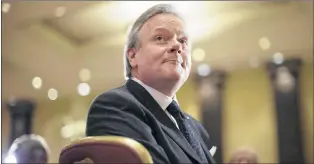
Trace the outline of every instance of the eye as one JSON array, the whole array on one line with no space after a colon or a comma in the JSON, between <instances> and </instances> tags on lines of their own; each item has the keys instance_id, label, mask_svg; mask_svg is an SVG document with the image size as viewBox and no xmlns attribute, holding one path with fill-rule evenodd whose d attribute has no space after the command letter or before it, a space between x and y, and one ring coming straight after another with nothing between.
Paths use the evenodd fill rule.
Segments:
<instances>
[{"instance_id":1,"label":"eye","mask_svg":"<svg viewBox=\"0 0 314 164\"><path fill-rule=\"evenodd\" d=\"M187 40L185 39L180 39L179 42L183 44L187 44Z\"/></svg>"},{"instance_id":2,"label":"eye","mask_svg":"<svg viewBox=\"0 0 314 164\"><path fill-rule=\"evenodd\" d=\"M156 35L155 40L160 41L164 41L166 39L162 36L157 36Z\"/></svg>"}]
</instances>

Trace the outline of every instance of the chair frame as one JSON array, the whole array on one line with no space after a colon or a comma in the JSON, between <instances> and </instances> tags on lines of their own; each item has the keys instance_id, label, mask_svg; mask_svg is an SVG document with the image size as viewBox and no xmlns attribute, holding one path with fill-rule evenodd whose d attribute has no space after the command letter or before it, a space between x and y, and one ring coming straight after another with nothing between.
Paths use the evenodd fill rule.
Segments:
<instances>
[{"instance_id":1,"label":"chair frame","mask_svg":"<svg viewBox=\"0 0 314 164\"><path fill-rule=\"evenodd\" d=\"M60 155L61 157L62 153L77 146L77 145L89 143L107 143L121 145L125 146L130 149L138 155L143 163L154 163L150 154L144 146L138 142L132 139L126 137L116 136L93 136L91 137L85 137L74 141L66 145L62 150Z\"/></svg>"}]
</instances>

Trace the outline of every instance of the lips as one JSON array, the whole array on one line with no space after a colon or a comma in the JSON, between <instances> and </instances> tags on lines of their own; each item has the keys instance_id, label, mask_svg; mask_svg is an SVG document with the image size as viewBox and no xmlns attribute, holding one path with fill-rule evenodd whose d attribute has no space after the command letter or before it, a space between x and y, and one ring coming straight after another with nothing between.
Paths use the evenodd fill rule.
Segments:
<instances>
[{"instance_id":1,"label":"lips","mask_svg":"<svg viewBox=\"0 0 314 164\"><path fill-rule=\"evenodd\" d=\"M175 62L181 64L180 61L176 60L168 60L165 62Z\"/></svg>"},{"instance_id":2,"label":"lips","mask_svg":"<svg viewBox=\"0 0 314 164\"><path fill-rule=\"evenodd\" d=\"M175 62L179 64L183 67L184 67L183 59L181 58L177 59L169 59L164 62Z\"/></svg>"}]
</instances>

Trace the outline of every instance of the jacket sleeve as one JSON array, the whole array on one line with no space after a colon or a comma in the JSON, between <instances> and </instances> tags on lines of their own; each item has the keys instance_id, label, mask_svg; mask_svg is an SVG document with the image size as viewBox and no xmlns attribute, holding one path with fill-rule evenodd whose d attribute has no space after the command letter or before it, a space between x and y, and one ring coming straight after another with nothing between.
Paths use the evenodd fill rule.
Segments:
<instances>
[{"instance_id":1,"label":"jacket sleeve","mask_svg":"<svg viewBox=\"0 0 314 164\"><path fill-rule=\"evenodd\" d=\"M145 123L145 115L141 108L133 102L126 96L122 96L123 94L113 92L109 92L97 97L91 105L88 116L87 120L86 133L87 136L103 136L107 135L120 136L127 137L135 140L141 143L150 153L153 159L154 163L170 163L168 158L162 147L158 145L152 133L152 129Z\"/></svg>"}]
</instances>

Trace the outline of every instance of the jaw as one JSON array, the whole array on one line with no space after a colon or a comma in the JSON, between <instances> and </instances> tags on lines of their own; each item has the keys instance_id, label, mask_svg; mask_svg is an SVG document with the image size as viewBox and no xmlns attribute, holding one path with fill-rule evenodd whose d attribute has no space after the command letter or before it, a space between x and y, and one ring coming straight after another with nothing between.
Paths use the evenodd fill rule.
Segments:
<instances>
[{"instance_id":1,"label":"jaw","mask_svg":"<svg viewBox=\"0 0 314 164\"><path fill-rule=\"evenodd\" d=\"M132 76L140 80L147 85L157 90L170 97L173 97L180 88L184 83L186 81L187 77L186 73L188 73L188 70L181 66L179 63L174 62L172 63L163 63L162 68L159 70L151 71L145 70L147 71L143 72L136 69L132 69ZM149 72L155 72L159 74L157 74L151 73ZM167 64L167 66L165 65L163 64ZM172 64L175 63L177 64Z\"/></svg>"},{"instance_id":2,"label":"jaw","mask_svg":"<svg viewBox=\"0 0 314 164\"><path fill-rule=\"evenodd\" d=\"M186 78L183 74L185 73L178 73L178 72L174 74L173 73L168 75L168 76L158 80L156 85L157 89L158 90L167 95L170 97L173 97L176 93L179 90L186 80Z\"/></svg>"}]
</instances>

